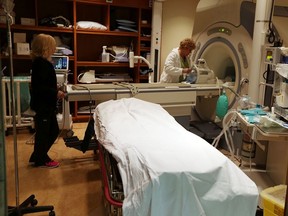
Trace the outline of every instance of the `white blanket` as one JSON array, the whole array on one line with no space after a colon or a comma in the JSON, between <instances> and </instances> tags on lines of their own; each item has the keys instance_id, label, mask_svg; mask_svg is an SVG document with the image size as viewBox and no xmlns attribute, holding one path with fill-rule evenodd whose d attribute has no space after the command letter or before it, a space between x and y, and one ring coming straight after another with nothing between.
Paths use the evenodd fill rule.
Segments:
<instances>
[{"instance_id":1,"label":"white blanket","mask_svg":"<svg viewBox=\"0 0 288 216\"><path fill-rule=\"evenodd\" d=\"M124 187L123 215L128 216L179 216L183 215L196 216L255 216L258 199L258 191L255 183L251 180L230 160L204 140L188 131L176 122L174 118L159 105L132 98L126 98L118 100L112 100L102 103L97 106L94 114L96 135L98 140L117 160Z\"/></svg>"}]
</instances>

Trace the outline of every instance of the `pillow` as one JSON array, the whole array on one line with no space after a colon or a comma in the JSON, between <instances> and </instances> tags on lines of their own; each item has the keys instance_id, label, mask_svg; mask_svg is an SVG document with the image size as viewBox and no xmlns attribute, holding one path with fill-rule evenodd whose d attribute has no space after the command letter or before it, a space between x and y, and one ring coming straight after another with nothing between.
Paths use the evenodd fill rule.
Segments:
<instances>
[{"instance_id":1,"label":"pillow","mask_svg":"<svg viewBox=\"0 0 288 216\"><path fill-rule=\"evenodd\" d=\"M91 21L80 21L76 23L76 28L92 29L99 30L107 30L107 27L99 23Z\"/></svg>"}]
</instances>

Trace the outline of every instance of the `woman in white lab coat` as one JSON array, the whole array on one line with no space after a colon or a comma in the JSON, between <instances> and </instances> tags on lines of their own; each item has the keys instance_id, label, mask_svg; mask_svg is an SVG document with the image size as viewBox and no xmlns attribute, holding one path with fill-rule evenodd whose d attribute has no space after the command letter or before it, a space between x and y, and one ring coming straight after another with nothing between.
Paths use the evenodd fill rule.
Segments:
<instances>
[{"instance_id":1,"label":"woman in white lab coat","mask_svg":"<svg viewBox=\"0 0 288 216\"><path fill-rule=\"evenodd\" d=\"M178 48L174 48L169 54L166 59L165 62L164 68L160 78L160 82L163 83L176 83L180 82L185 81L185 77L192 71L191 67L192 67L191 53L195 48L195 43L192 39L188 38L186 38L180 42L180 44Z\"/></svg>"}]
</instances>

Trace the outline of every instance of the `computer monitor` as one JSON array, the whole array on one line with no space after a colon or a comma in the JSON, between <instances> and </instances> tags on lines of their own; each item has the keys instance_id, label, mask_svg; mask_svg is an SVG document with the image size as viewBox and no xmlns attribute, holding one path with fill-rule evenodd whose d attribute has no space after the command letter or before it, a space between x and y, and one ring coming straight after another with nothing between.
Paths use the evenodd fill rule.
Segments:
<instances>
[{"instance_id":1,"label":"computer monitor","mask_svg":"<svg viewBox=\"0 0 288 216\"><path fill-rule=\"evenodd\" d=\"M61 56L53 55L52 58L52 63L57 74L57 72L68 72L69 70L69 57L67 56Z\"/></svg>"}]
</instances>

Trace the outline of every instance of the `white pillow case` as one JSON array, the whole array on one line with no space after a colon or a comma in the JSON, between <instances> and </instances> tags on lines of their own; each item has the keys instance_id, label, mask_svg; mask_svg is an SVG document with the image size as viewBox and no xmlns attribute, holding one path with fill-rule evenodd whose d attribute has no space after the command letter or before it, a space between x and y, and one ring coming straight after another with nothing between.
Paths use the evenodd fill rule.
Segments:
<instances>
[{"instance_id":1,"label":"white pillow case","mask_svg":"<svg viewBox=\"0 0 288 216\"><path fill-rule=\"evenodd\" d=\"M76 24L76 28L92 29L99 30L107 30L107 27L97 22L89 21L78 21Z\"/></svg>"}]
</instances>

